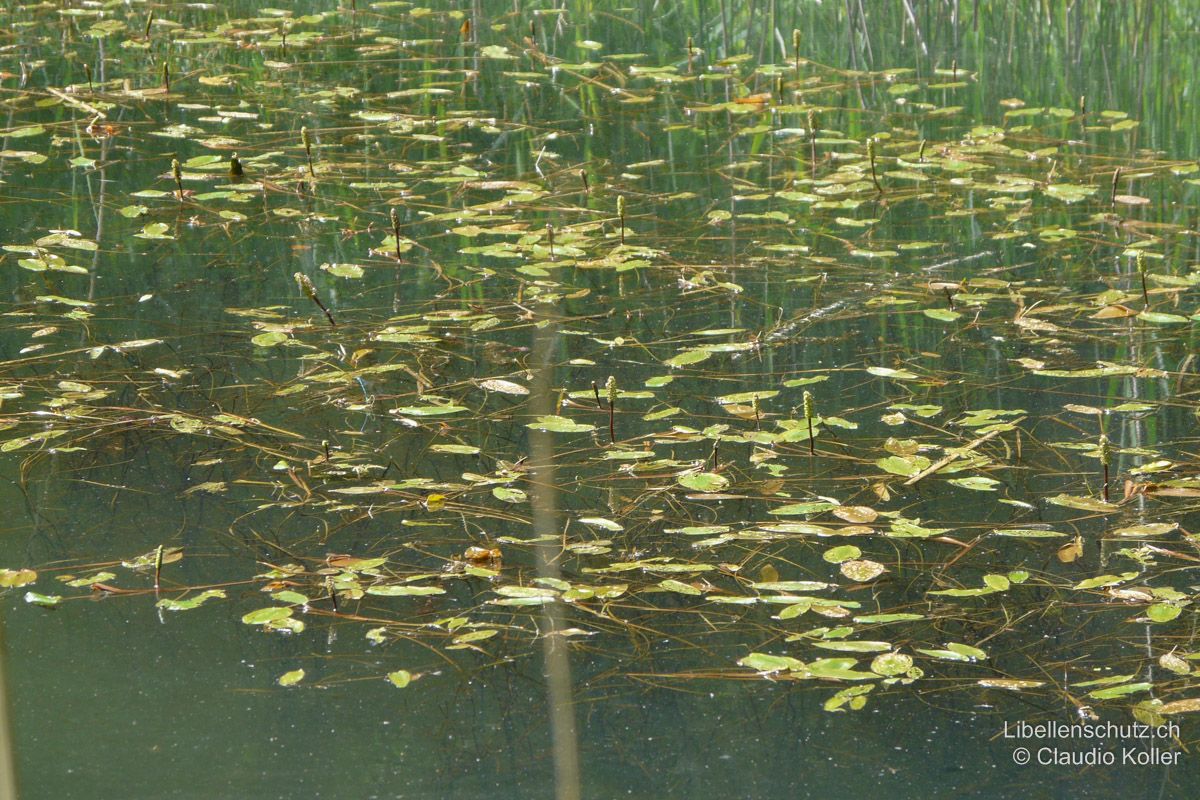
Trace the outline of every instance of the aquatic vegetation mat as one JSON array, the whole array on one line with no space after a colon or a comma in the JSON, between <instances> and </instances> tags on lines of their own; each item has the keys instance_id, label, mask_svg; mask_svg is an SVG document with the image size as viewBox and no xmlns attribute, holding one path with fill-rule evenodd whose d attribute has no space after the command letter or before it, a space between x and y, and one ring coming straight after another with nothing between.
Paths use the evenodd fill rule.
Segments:
<instances>
[{"instance_id":1,"label":"aquatic vegetation mat","mask_svg":"<svg viewBox=\"0 0 1200 800\"><path fill-rule=\"evenodd\" d=\"M842 713L908 694L1003 704L1009 696L1090 717L1108 707L1150 722L1200 710L1196 435L1200 246L1195 226L1200 169L1190 157L1141 147L1138 120L1119 109L986 102L977 75L965 68L844 70L808 59L801 35L771 63L750 53L717 59L695 43L650 55L575 36L554 10L486 25L461 12L368 3L309 15L274 9L214 25L205 8L15 8L9 38L32 52L67 38L75 56L53 74L22 60L19 88L0 97L4 201L29 211L4 229L0 447L43 543L0 574L0 584L35 607L87 615L90 601L155 606L166 625L212 614L276 637L337 637L342 652L372 652L390 667L298 658L276 677L282 688L376 679L406 691L536 656L546 635L612 665L587 679L593 692L635 682L682 688L706 681L789 682ZM56 509L67 504L178 509L117 552L101 537L56 533ZM353 85L325 83L321 69L352 63Z\"/></svg>"}]
</instances>

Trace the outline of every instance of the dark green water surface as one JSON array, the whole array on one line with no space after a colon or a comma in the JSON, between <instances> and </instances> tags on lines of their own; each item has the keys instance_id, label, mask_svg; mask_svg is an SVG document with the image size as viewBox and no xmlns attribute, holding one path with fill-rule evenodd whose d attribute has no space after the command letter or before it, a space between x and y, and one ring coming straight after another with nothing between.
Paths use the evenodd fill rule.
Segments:
<instances>
[{"instance_id":1,"label":"dark green water surface","mask_svg":"<svg viewBox=\"0 0 1200 800\"><path fill-rule=\"evenodd\" d=\"M1182 2L637 2L237 3L27 3L0 10L0 600L4 691L0 795L27 798L507 798L1186 797L1200 787L1200 702L1197 328L1200 324L1195 4ZM1021 722L1161 726L1082 739L1012 733Z\"/></svg>"}]
</instances>

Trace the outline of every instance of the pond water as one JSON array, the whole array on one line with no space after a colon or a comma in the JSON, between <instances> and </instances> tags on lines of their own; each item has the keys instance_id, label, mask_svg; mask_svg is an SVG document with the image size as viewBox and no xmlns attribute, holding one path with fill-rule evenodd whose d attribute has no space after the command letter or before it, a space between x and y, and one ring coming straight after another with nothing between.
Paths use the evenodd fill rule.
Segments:
<instances>
[{"instance_id":1,"label":"pond water","mask_svg":"<svg viewBox=\"0 0 1200 800\"><path fill-rule=\"evenodd\" d=\"M25 3L2 11L0 163L0 440L2 677L0 795L26 797L511 797L1180 796L1197 785L1200 551L1196 336L1200 307L1198 120L1189 93L1198 11L1186 3L631 3L465 3Z\"/></svg>"}]
</instances>

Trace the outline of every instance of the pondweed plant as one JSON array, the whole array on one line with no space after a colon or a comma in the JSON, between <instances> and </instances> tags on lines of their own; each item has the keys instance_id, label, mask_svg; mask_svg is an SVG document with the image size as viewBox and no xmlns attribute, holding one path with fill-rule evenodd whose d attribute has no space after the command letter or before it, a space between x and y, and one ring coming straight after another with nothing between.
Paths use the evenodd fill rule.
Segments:
<instances>
[{"instance_id":1,"label":"pondweed plant","mask_svg":"<svg viewBox=\"0 0 1200 800\"><path fill-rule=\"evenodd\" d=\"M831 4L775 8L773 26L730 3L725 26L697 4L681 4L668 36L646 12L546 14L530 32L531 6L472 25L464 9L379 5L298 13L231 4L221 12L161 6L152 32L131 9L14 8L13 44L38 66L6 98L5 192L29 214L8 227L0 428L14 507L37 515L37 531L0 576L13 601L91 611L90 597L173 613L208 608L254 644L323 632L338 673L305 648L285 652L308 670L289 692L371 678L421 689L504 668L537 653L547 606L566 621L558 635L574 655L604 659L604 685L751 682L818 692L835 712L906 699L1165 718L1196 711L1192 523L1200 486L1195 461L1196 326L1200 306L1193 107L1165 127L1167 100L1092 76L1087 48L1042 25L1027 36L1068 61L1050 88L1024 82L1025 51L979 64L946 44L967 29L936 18L902 48L880 25L916 34L899 5L848 18ZM178 534L131 524L101 546L66 534L68 505L133 514L130 496L186 520ZM560 520L535 531L530 432L551 443ZM1072 3L1083 38L1133 19L1126 4ZM1141 6L1171 45L1196 17L1184 3ZM1007 3L970 5L983 40L1016 24ZM1101 413L1116 421L1100 442L1102 501L1081 422ZM1143 306L1120 263L1134 250ZM183 563L163 573L164 537ZM151 84L159 57L170 102Z\"/></svg>"}]
</instances>

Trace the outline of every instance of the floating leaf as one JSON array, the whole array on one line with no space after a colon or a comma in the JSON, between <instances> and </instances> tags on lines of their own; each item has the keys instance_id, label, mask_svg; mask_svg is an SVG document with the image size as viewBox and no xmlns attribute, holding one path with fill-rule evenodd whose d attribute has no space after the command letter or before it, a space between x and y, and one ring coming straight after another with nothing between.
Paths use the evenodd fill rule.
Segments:
<instances>
[{"instance_id":1,"label":"floating leaf","mask_svg":"<svg viewBox=\"0 0 1200 800\"><path fill-rule=\"evenodd\" d=\"M287 672L281 675L277 680L278 685L284 687L289 687L298 684L305 676L305 669L295 669Z\"/></svg>"},{"instance_id":2,"label":"floating leaf","mask_svg":"<svg viewBox=\"0 0 1200 800\"><path fill-rule=\"evenodd\" d=\"M841 563L840 568L841 573L846 577L857 582L864 582L872 580L887 571L883 564L870 560L849 560Z\"/></svg>"},{"instance_id":3,"label":"floating leaf","mask_svg":"<svg viewBox=\"0 0 1200 800\"><path fill-rule=\"evenodd\" d=\"M527 427L542 431L568 433L586 432L594 430L596 426L584 423L577 423L565 417L557 416L540 416L536 422L527 424Z\"/></svg>"},{"instance_id":4,"label":"floating leaf","mask_svg":"<svg viewBox=\"0 0 1200 800\"><path fill-rule=\"evenodd\" d=\"M292 616L292 609L287 607L267 607L245 614L242 618L243 623L251 625L262 625L279 621L284 620Z\"/></svg>"},{"instance_id":5,"label":"floating leaf","mask_svg":"<svg viewBox=\"0 0 1200 800\"><path fill-rule=\"evenodd\" d=\"M728 487L729 483L728 479L718 474L712 473L692 473L677 477L676 481L683 487L697 491L706 492L716 492L721 491Z\"/></svg>"},{"instance_id":6,"label":"floating leaf","mask_svg":"<svg viewBox=\"0 0 1200 800\"><path fill-rule=\"evenodd\" d=\"M428 596L445 594L445 589L438 587L429 586L388 584L369 586L364 590L366 594L388 597L407 596Z\"/></svg>"}]
</instances>

